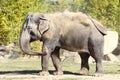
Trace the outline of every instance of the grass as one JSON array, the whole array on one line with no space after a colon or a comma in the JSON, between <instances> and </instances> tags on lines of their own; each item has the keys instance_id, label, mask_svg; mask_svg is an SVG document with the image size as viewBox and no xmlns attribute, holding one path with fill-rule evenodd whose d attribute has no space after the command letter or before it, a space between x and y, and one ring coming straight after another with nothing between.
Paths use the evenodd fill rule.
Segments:
<instances>
[{"instance_id":1,"label":"grass","mask_svg":"<svg viewBox=\"0 0 120 80\"><path fill-rule=\"evenodd\" d=\"M41 64L40 59L36 58L38 59L32 58L28 59L24 59L20 58L22 59L13 59L15 60L9 59L4 59L0 60L0 75L9 74L19 74L24 75L33 74L31 75L35 74L35 75L39 73L40 70L41 72ZM77 74L79 72L80 68L80 64L72 62L73 61L64 61L66 62L62 62L61 64L65 74ZM115 63L105 62L104 64L103 62L104 69L104 73L107 74L120 74L120 62ZM93 64L90 64L90 75L94 74L95 70L95 63L91 63ZM26 77L18 77L20 78L14 77L16 78L10 78L4 77L4 80L22 80L24 78ZM49 69L51 73L53 72L54 68L51 61L50 61L49 65ZM65 79L59 79L62 80L80 80L78 79L74 79L69 78ZM32 76L31 77L27 77L27 79L33 79L36 77ZM2 79L1 77L0 80Z\"/></svg>"},{"instance_id":2,"label":"grass","mask_svg":"<svg viewBox=\"0 0 120 80\"><path fill-rule=\"evenodd\" d=\"M40 61L37 59L16 59L14 60L10 59L6 59L4 60L0 60L0 71L15 71L28 70L40 70L40 66L39 68L40 64Z\"/></svg>"},{"instance_id":3,"label":"grass","mask_svg":"<svg viewBox=\"0 0 120 80\"><path fill-rule=\"evenodd\" d=\"M6 59L0 60L0 72L3 71L3 72L6 71L27 71L31 70L32 72L32 70L36 71L40 71L41 69L41 64L40 59L37 59L34 58L30 59L13 59L15 60L10 59ZM105 62L104 64L103 62L104 70L105 74L120 74L120 62L115 63ZM62 67L64 71L70 73L68 72L74 73L78 72L80 68L80 64L72 62L73 61L68 61L60 63L62 64ZM93 74L95 70L95 63L91 64L90 65L90 74ZM50 62L49 65L49 70L54 70L54 68L52 64L52 62Z\"/></svg>"}]
</instances>

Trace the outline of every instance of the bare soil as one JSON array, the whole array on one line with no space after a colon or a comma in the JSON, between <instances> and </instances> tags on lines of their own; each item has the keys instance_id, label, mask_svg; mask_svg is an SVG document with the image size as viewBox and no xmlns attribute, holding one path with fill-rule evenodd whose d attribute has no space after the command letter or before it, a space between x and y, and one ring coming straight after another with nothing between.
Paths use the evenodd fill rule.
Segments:
<instances>
[{"instance_id":1,"label":"bare soil","mask_svg":"<svg viewBox=\"0 0 120 80\"><path fill-rule=\"evenodd\" d=\"M21 71L23 72L19 71L14 71L16 72L4 72L0 73L0 80L120 80L120 74L104 74L103 76L99 77L95 77L91 75L87 76L84 76L76 74L70 74L58 75L54 75L50 74L49 76L42 76L38 75L38 72L36 71Z\"/></svg>"}]
</instances>

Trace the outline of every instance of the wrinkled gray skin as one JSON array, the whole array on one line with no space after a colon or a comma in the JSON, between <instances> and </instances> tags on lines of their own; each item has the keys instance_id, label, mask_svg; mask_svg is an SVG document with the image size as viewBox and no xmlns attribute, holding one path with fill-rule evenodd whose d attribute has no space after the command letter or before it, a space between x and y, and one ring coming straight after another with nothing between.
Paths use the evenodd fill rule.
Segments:
<instances>
[{"instance_id":1,"label":"wrinkled gray skin","mask_svg":"<svg viewBox=\"0 0 120 80\"><path fill-rule=\"evenodd\" d=\"M104 40L103 38L105 34L105 32L102 25L98 22L95 20L91 18L90 20L93 20L90 22L94 25L93 26L89 25L84 25L86 24L79 23L76 21L69 20L69 18L64 19L66 20L61 20L62 18L57 15L56 17L54 13L52 16L54 17L51 17L51 15L46 15L38 13L30 13L32 14L28 14L24 23L23 26L20 39L20 44L21 48L23 51L24 52L31 55L41 55L42 57L41 64L42 68L42 72L40 72L40 75L47 75L48 73L48 67L49 57L51 56L56 72L53 73L56 75L57 75L63 74L60 63L60 56L59 52L60 48L66 49L66 50L78 52L78 53L80 56L82 61L81 63L81 67L80 74L87 75L88 75L89 67L88 60L89 56L91 56L95 59L96 65L96 70L95 75L103 73L102 61L103 53L103 46ZM29 43L36 40L44 41L43 42L42 53L36 52L31 50L29 46Z\"/></svg>"}]
</instances>

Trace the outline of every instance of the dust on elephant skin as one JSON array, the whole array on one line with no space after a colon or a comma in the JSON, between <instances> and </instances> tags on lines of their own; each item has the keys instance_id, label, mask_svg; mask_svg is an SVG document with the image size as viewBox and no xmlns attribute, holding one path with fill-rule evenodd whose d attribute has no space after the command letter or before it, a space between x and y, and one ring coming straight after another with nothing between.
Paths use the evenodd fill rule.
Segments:
<instances>
[{"instance_id":1,"label":"dust on elephant skin","mask_svg":"<svg viewBox=\"0 0 120 80\"><path fill-rule=\"evenodd\" d=\"M83 13L81 12L73 13L75 12L64 12L62 13L45 14L39 13L32 13L28 14L24 23L23 26L21 34L20 41L21 48L23 51L24 52L31 55L41 55L42 57L42 72L39 73L42 75L48 75L48 67L49 57L53 58L52 59L53 64L56 70L54 74L56 75L61 74L59 75L63 74L63 72L60 63L60 54L59 52L61 48L64 49L75 52L78 52L81 58L81 67L80 74L87 75L88 75L89 71L89 69L88 58L91 56L95 59L96 63L96 72L95 72L97 75L103 73L102 63L103 51L103 46L104 40L103 38L106 33L106 32L102 24ZM43 42L42 51L42 53L36 52L31 50L29 46L30 42L37 41L35 40L39 40Z\"/></svg>"}]
</instances>

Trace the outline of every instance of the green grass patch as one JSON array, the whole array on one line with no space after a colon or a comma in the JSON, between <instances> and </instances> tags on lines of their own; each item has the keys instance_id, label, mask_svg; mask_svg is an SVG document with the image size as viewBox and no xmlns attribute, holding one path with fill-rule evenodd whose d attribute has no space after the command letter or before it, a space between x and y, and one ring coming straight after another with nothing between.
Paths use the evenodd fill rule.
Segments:
<instances>
[{"instance_id":1,"label":"green grass patch","mask_svg":"<svg viewBox=\"0 0 120 80\"><path fill-rule=\"evenodd\" d=\"M40 60L38 59L13 59L15 60L9 59L2 59L4 60L0 60L0 71L15 71L28 70L40 70Z\"/></svg>"},{"instance_id":2,"label":"green grass patch","mask_svg":"<svg viewBox=\"0 0 120 80\"><path fill-rule=\"evenodd\" d=\"M40 59L17 59L13 60L9 59L2 59L4 60L0 60L0 72L13 71L37 71L37 72L41 70L41 64ZM66 62L61 62L62 68L63 69L65 74L71 74L78 73L80 69L80 64L72 62L73 61L64 61ZM103 62L104 72L106 74L120 74L120 62L114 63L112 63L108 62L110 63L105 62L104 64ZM95 63L91 64L90 65L90 74L93 74L95 71ZM49 70L53 71L54 69L52 62L50 60L49 66Z\"/></svg>"}]
</instances>

